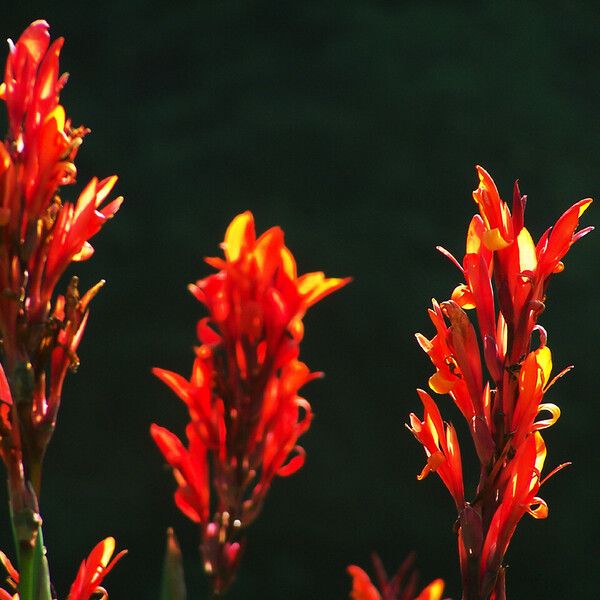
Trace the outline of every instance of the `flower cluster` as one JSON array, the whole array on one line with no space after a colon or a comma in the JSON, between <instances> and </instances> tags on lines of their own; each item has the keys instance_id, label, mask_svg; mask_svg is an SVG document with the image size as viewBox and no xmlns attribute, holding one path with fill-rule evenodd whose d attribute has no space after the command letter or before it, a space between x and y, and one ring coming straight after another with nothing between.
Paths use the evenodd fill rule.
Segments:
<instances>
[{"instance_id":1,"label":"flower cluster","mask_svg":"<svg viewBox=\"0 0 600 600\"><path fill-rule=\"evenodd\" d=\"M473 501L465 501L461 458L457 435L452 425L444 422L433 398L426 391L418 390L424 409L423 420L411 413L409 428L425 450L428 460L420 479L432 471L437 472L452 496L459 515L457 525L464 600L504 598L504 576L503 559L518 522L526 512L537 518L545 518L548 513L546 502L537 496L540 486L549 476L541 477L546 451L540 431L554 424L560 415L559 407L543 401L543 397L555 380L568 369L551 378L552 361L546 331L536 322L544 309L550 276L564 269L562 260L573 243L590 231L591 227L577 231L579 218L592 201L586 198L570 207L535 245L524 223L525 198L515 183L512 212L502 200L492 179L484 169L478 167L480 185L473 195L480 212L472 218L468 231L465 255L461 265L447 250L439 249L460 269L465 281L454 290L450 300L439 304L434 301L429 313L437 334L430 340L417 333L418 342L431 360L436 370L429 380L429 387L438 394L449 394L467 422L481 468L478 486ZM466 311L473 309L476 316L474 325Z\"/></svg>"},{"instance_id":2,"label":"flower cluster","mask_svg":"<svg viewBox=\"0 0 600 600\"><path fill-rule=\"evenodd\" d=\"M227 230L223 244L225 258L208 258L207 263L219 271L190 286L192 294L207 307L209 317L199 320L197 330L200 341L190 379L162 369L154 369L154 373L182 399L189 412L190 422L186 429L188 448L170 431L156 425L151 428L152 436L169 464L173 467L178 486L175 496L176 504L185 515L201 525L203 562L217 592L226 589L234 576L242 549L241 532L257 517L274 476L290 476L304 464L304 451L296 441L310 427L312 412L309 403L298 392L307 382L319 376L298 360L299 346L303 336L303 317L310 306L347 283L349 279L327 278L320 271L297 276L295 260L285 244L282 230L275 226L256 239L253 214L246 212L234 218Z\"/></svg>"},{"instance_id":3,"label":"flower cluster","mask_svg":"<svg viewBox=\"0 0 600 600\"><path fill-rule=\"evenodd\" d=\"M391 579L388 577L382 562L376 554L373 554L373 563L377 577L379 589L374 585L365 571L356 565L350 565L347 570L352 579L352 589L350 593L350 600L441 600L444 589L444 580L436 579L417 594L418 573L413 570L414 555L409 555Z\"/></svg>"},{"instance_id":4,"label":"flower cluster","mask_svg":"<svg viewBox=\"0 0 600 600\"><path fill-rule=\"evenodd\" d=\"M0 95L7 108L9 132L0 149L0 331L2 338L2 364L10 381L16 408L0 432L2 439L2 455L9 470L16 468L6 454L22 451L25 474L39 494L41 461L55 424L65 373L79 365L76 352L86 324L89 304L102 282L80 296L77 277L72 278L64 294L53 297L59 279L71 262L88 259L94 251L88 241L118 209L123 199L117 198L102 207L116 181L115 176L99 181L94 177L86 186L75 203L63 201L58 194L59 187L75 182L76 171L74 160L88 129L73 126L58 98L68 78L59 72L59 56L63 43L62 37L50 44L47 22L37 20L27 28L16 43L9 42L10 48Z\"/></svg>"}]
</instances>

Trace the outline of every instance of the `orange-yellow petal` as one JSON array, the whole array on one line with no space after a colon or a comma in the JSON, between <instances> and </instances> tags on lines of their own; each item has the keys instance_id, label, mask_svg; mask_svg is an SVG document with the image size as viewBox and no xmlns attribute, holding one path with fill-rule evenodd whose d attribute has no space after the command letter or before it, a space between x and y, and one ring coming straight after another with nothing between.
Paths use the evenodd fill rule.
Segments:
<instances>
[{"instance_id":1,"label":"orange-yellow petal","mask_svg":"<svg viewBox=\"0 0 600 600\"><path fill-rule=\"evenodd\" d=\"M502 249L507 247L510 243L502 235L498 228L493 228L495 229L485 231L483 235L482 240L484 244L488 249L493 251Z\"/></svg>"},{"instance_id":2,"label":"orange-yellow petal","mask_svg":"<svg viewBox=\"0 0 600 600\"><path fill-rule=\"evenodd\" d=\"M534 271L537 266L537 259L534 242L528 230L524 226L517 236L517 240L519 251L519 255L520 271Z\"/></svg>"},{"instance_id":3,"label":"orange-yellow petal","mask_svg":"<svg viewBox=\"0 0 600 600\"><path fill-rule=\"evenodd\" d=\"M526 508L527 512L533 517L537 519L543 519L547 518L549 511L547 504L543 499L538 497L534 497L531 505Z\"/></svg>"},{"instance_id":4,"label":"orange-yellow petal","mask_svg":"<svg viewBox=\"0 0 600 600\"><path fill-rule=\"evenodd\" d=\"M310 307L327 295L344 286L350 282L350 278L326 278L323 272L314 272L305 274L297 279L297 285L299 293L304 297L305 306Z\"/></svg>"},{"instance_id":5,"label":"orange-yellow petal","mask_svg":"<svg viewBox=\"0 0 600 600\"><path fill-rule=\"evenodd\" d=\"M560 418L561 412L560 408L556 405L551 403L541 403L538 408L538 413L546 411L550 413L552 417L534 422L533 429L535 431L541 430L549 427L555 424L558 419Z\"/></svg>"},{"instance_id":6,"label":"orange-yellow petal","mask_svg":"<svg viewBox=\"0 0 600 600\"><path fill-rule=\"evenodd\" d=\"M281 259L282 267L284 272L290 279L295 280L297 277L297 269L295 260L293 255L289 249L284 245L281 249Z\"/></svg>"},{"instance_id":7,"label":"orange-yellow petal","mask_svg":"<svg viewBox=\"0 0 600 600\"><path fill-rule=\"evenodd\" d=\"M445 585L443 579L436 579L427 586L414 600L441 600Z\"/></svg>"},{"instance_id":8,"label":"orange-yellow petal","mask_svg":"<svg viewBox=\"0 0 600 600\"><path fill-rule=\"evenodd\" d=\"M552 368L552 359L551 352L548 346L543 346L535 351L535 355L538 366L541 370L542 375L543 379L542 385L545 386L550 380L550 376Z\"/></svg>"},{"instance_id":9,"label":"orange-yellow petal","mask_svg":"<svg viewBox=\"0 0 600 600\"><path fill-rule=\"evenodd\" d=\"M417 477L418 481L422 480L428 476L430 472L434 472L446 461L446 457L444 455L441 451L437 451L430 455L425 466L421 472Z\"/></svg>"},{"instance_id":10,"label":"orange-yellow petal","mask_svg":"<svg viewBox=\"0 0 600 600\"><path fill-rule=\"evenodd\" d=\"M245 211L233 219L226 231L223 247L227 261L234 262L239 258L243 249L247 249L251 247L255 240L254 218L250 211Z\"/></svg>"},{"instance_id":11,"label":"orange-yellow petal","mask_svg":"<svg viewBox=\"0 0 600 600\"><path fill-rule=\"evenodd\" d=\"M457 303L461 308L466 309L472 309L476 307L475 298L470 288L465 284L460 284L452 291L451 299Z\"/></svg>"},{"instance_id":12,"label":"orange-yellow petal","mask_svg":"<svg viewBox=\"0 0 600 600\"><path fill-rule=\"evenodd\" d=\"M444 378L438 370L437 372L430 377L428 382L431 389L435 392L439 394L448 394L454 387L457 381L451 381Z\"/></svg>"}]
</instances>

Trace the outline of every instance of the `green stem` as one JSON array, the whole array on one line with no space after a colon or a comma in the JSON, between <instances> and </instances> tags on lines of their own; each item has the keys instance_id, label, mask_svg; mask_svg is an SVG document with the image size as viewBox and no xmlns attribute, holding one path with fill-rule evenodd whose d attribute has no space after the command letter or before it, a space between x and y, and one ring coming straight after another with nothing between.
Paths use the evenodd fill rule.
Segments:
<instances>
[{"instance_id":1,"label":"green stem","mask_svg":"<svg viewBox=\"0 0 600 600\"><path fill-rule=\"evenodd\" d=\"M41 479L41 460L34 460L34 480L32 485L29 459L34 441L32 433L32 414L34 387L33 370L29 361L23 359L17 361L10 378L10 384L13 401L11 420L12 426L12 435L9 443L5 441L9 457L7 464L11 523L16 547L19 576L18 592L20 600L52 600L48 565L45 553L42 531L42 520L39 514L37 495Z\"/></svg>"},{"instance_id":2,"label":"green stem","mask_svg":"<svg viewBox=\"0 0 600 600\"><path fill-rule=\"evenodd\" d=\"M35 526L33 540L22 539L18 533L22 523L13 521L13 528L17 533L17 537L20 537L18 545L18 561L20 576L18 589L20 600L51 600L51 593L48 564L45 553L41 523L40 521Z\"/></svg>"},{"instance_id":3,"label":"green stem","mask_svg":"<svg viewBox=\"0 0 600 600\"><path fill-rule=\"evenodd\" d=\"M46 550L44 543L41 525L39 527L36 546L37 562L39 569L37 573L37 588L39 600L52 600L51 588L48 563L46 555Z\"/></svg>"},{"instance_id":4,"label":"green stem","mask_svg":"<svg viewBox=\"0 0 600 600\"><path fill-rule=\"evenodd\" d=\"M21 543L19 550L19 570L20 576L18 588L20 600L35 600L34 591L34 547L33 547L26 543Z\"/></svg>"}]
</instances>

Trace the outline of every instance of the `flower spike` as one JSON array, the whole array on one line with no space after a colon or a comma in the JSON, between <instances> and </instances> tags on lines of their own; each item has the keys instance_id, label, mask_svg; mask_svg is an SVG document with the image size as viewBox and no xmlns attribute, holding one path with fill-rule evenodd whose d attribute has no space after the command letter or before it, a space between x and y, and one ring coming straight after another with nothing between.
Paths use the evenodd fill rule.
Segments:
<instances>
[{"instance_id":1,"label":"flower spike","mask_svg":"<svg viewBox=\"0 0 600 600\"><path fill-rule=\"evenodd\" d=\"M152 371L185 403L190 419L186 431L188 447L166 429L153 424L151 434L167 462L171 465L178 486L174 500L181 511L200 526L204 567L217 594L223 592L233 581L244 547L243 532L258 516L269 488L276 477L288 477L303 467L306 452L298 445L298 439L309 429L312 419L312 407L300 394L301 388L320 375L298 359L300 343L304 335L303 318L310 306L349 283L349 278L327 278L321 271L298 276L295 258L285 245L283 230L274 226L257 238L252 212L247 211L236 216L228 227L221 247L225 256L205 259L217 272L189 286L190 291L207 309L209 316L198 321L197 331L200 342L189 379L167 370L156 368Z\"/></svg>"},{"instance_id":2,"label":"flower spike","mask_svg":"<svg viewBox=\"0 0 600 600\"><path fill-rule=\"evenodd\" d=\"M9 39L9 51L0 88L0 100L5 104L8 118L8 131L0 145L0 382L0 455L6 467L13 524L17 545L28 552L19 552L19 594L26 600L35 596L50 598L50 585L45 550L41 544L41 518L38 514L44 455L54 431L67 372L76 370L79 364L77 353L89 316L89 303L105 282L100 282L85 292L80 291L78 277L71 276L62 295L56 288L71 263L88 259L94 251L89 241L119 209L122 198L108 199L117 177L99 180L93 177L74 203L63 197L63 188L76 183L77 171L75 161L88 129L74 126L60 100L60 94L69 76L61 74L59 61L64 42L62 37L51 42L48 22L39 20L32 23L14 43ZM111 566L100 562L104 573ZM85 591L71 598L84 599Z\"/></svg>"},{"instance_id":3,"label":"flower spike","mask_svg":"<svg viewBox=\"0 0 600 600\"><path fill-rule=\"evenodd\" d=\"M12 441L21 452L26 475L31 478L35 493L39 493L41 465L46 448L54 429L66 372L79 364L76 354L88 317L88 304L101 286L95 286L80 296L77 278L72 278L64 294L55 293L59 280L71 263L89 258L93 251L89 241L118 210L123 198L107 200L117 180L115 176L100 180L93 178L74 202L62 200L62 187L75 183L77 171L74 161L88 129L73 126L60 102L60 93L68 77L60 74L59 60L64 40L60 38L51 43L48 24L41 19L31 24L15 43L9 41L9 51L0 96L7 108L9 131L5 141L0 144L0 251L0 334L2 338L2 365L13 386L13 397L20 407L11 417L18 419L22 439Z\"/></svg>"},{"instance_id":4,"label":"flower spike","mask_svg":"<svg viewBox=\"0 0 600 600\"><path fill-rule=\"evenodd\" d=\"M472 501L465 500L459 448L455 430L443 421L435 401L424 391L418 390L424 406L423 421L411 413L409 429L424 448L428 461L419 479L436 470L454 499L458 512L457 529L463 584L463 600L505 599L505 570L502 563L518 522L526 512L537 518L545 518L549 512L546 503L538 496L546 450L540 431L555 424L561 413L557 405L543 400L549 389L569 368L551 378L552 358L545 331L537 322L545 307L547 290L551 276L564 270L563 259L572 245L592 229L588 227L577 231L579 220L592 201L587 199L574 203L535 244L524 223L525 198L515 183L511 210L501 198L493 180L486 170L478 166L479 186L472 194L480 212L472 218L467 232L466 253L461 263L447 251L441 250L459 269L464 281L455 288L449 301L436 303L428 312L437 333L431 340L417 333L417 340L436 368L428 383L433 392L450 396L466 420L480 465L480 479Z\"/></svg>"}]
</instances>

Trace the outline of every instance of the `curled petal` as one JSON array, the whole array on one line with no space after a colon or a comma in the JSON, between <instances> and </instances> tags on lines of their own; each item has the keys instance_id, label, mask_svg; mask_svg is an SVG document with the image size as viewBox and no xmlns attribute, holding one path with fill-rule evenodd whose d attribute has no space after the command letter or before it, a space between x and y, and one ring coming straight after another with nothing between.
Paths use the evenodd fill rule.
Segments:
<instances>
[{"instance_id":1,"label":"curled petal","mask_svg":"<svg viewBox=\"0 0 600 600\"><path fill-rule=\"evenodd\" d=\"M298 453L289 460L290 461L278 469L277 474L282 477L286 477L291 475L297 472L304 465L306 456L306 452L303 448L299 446L295 446L294 450Z\"/></svg>"},{"instance_id":2,"label":"curled petal","mask_svg":"<svg viewBox=\"0 0 600 600\"><path fill-rule=\"evenodd\" d=\"M438 371L429 378L428 383L431 389L435 392L439 394L445 394L450 392L454 388L456 384L456 380L449 380L445 379L441 372Z\"/></svg>"},{"instance_id":3,"label":"curled petal","mask_svg":"<svg viewBox=\"0 0 600 600\"><path fill-rule=\"evenodd\" d=\"M544 403L539 405L538 410L538 414L541 412L546 411L550 413L552 417L538 421L535 421L533 427L533 431L541 430L549 427L555 424L558 419L560 418L561 412L560 408L556 405L551 403Z\"/></svg>"},{"instance_id":4,"label":"curled petal","mask_svg":"<svg viewBox=\"0 0 600 600\"><path fill-rule=\"evenodd\" d=\"M428 457L427 462L425 466L421 472L417 477L418 481L422 480L428 476L430 472L436 472L439 467L446 462L446 458L441 451L436 451Z\"/></svg>"},{"instance_id":5,"label":"curled petal","mask_svg":"<svg viewBox=\"0 0 600 600\"><path fill-rule=\"evenodd\" d=\"M461 284L452 291L451 299L458 304L461 308L466 309L472 309L476 307L476 300L474 295L468 285Z\"/></svg>"},{"instance_id":6,"label":"curled petal","mask_svg":"<svg viewBox=\"0 0 600 600\"><path fill-rule=\"evenodd\" d=\"M548 514L548 507L546 502L542 499L538 497L534 497L532 502L526 509L528 513L532 516L537 519L543 519L547 518Z\"/></svg>"}]
</instances>

